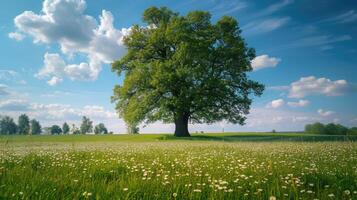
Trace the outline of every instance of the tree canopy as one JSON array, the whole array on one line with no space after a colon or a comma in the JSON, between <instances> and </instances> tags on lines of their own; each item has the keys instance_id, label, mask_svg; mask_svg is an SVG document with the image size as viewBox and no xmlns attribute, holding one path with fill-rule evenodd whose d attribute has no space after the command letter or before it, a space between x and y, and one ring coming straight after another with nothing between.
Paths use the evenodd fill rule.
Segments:
<instances>
[{"instance_id":1,"label":"tree canopy","mask_svg":"<svg viewBox=\"0 0 357 200\"><path fill-rule=\"evenodd\" d=\"M175 136L189 136L187 125L189 121L193 123L211 123L223 120L236 124L244 124L252 102L252 94L260 96L264 89L264 85L249 79L247 72L252 71L251 61L255 56L254 49L248 48L243 38L236 19L226 16L222 17L215 23L211 24L211 16L208 12L198 11L189 12L186 16L181 16L165 7L160 8L152 7L144 11L143 20L148 26L133 25L129 35L123 40L128 50L126 55L112 64L112 70L119 75L125 74L124 84L115 86L112 99L116 104L116 108L121 117L129 124L148 123L160 120L166 123L175 123Z\"/></svg>"},{"instance_id":2,"label":"tree canopy","mask_svg":"<svg viewBox=\"0 0 357 200\"><path fill-rule=\"evenodd\" d=\"M103 123L99 123L99 124L95 126L94 131L95 134L107 134L108 132L108 131L104 124Z\"/></svg>"},{"instance_id":3,"label":"tree canopy","mask_svg":"<svg viewBox=\"0 0 357 200\"><path fill-rule=\"evenodd\" d=\"M64 123L62 126L63 135L64 134L69 134L70 129L69 125L65 122Z\"/></svg>"},{"instance_id":4,"label":"tree canopy","mask_svg":"<svg viewBox=\"0 0 357 200\"><path fill-rule=\"evenodd\" d=\"M84 116L82 118L82 122L80 126L80 130L81 134L84 134L89 133L93 131L93 123L88 117Z\"/></svg>"},{"instance_id":5,"label":"tree canopy","mask_svg":"<svg viewBox=\"0 0 357 200\"><path fill-rule=\"evenodd\" d=\"M17 126L16 124L11 117L7 116L5 116L0 119L0 134L10 135L15 134L16 134L17 130Z\"/></svg>"},{"instance_id":6,"label":"tree canopy","mask_svg":"<svg viewBox=\"0 0 357 200\"><path fill-rule=\"evenodd\" d=\"M22 133L22 135L29 134L30 128L30 124L29 117L25 114L23 114L19 116L18 121L18 132L21 136Z\"/></svg>"},{"instance_id":7,"label":"tree canopy","mask_svg":"<svg viewBox=\"0 0 357 200\"><path fill-rule=\"evenodd\" d=\"M50 131L52 135L58 135L62 133L62 128L61 130L60 126L56 125L52 125L54 126L51 126Z\"/></svg>"},{"instance_id":8,"label":"tree canopy","mask_svg":"<svg viewBox=\"0 0 357 200\"><path fill-rule=\"evenodd\" d=\"M325 125L321 123L317 122L313 124L307 124L305 127L305 132L308 133L317 134L336 135L341 135L352 134L353 132L353 128L349 129L346 127L340 124L330 123Z\"/></svg>"},{"instance_id":9,"label":"tree canopy","mask_svg":"<svg viewBox=\"0 0 357 200\"><path fill-rule=\"evenodd\" d=\"M30 122L31 128L30 126L30 131L31 135L36 135L41 134L42 130L41 131L41 126L39 122L40 121L38 121L34 119L33 118Z\"/></svg>"}]
</instances>

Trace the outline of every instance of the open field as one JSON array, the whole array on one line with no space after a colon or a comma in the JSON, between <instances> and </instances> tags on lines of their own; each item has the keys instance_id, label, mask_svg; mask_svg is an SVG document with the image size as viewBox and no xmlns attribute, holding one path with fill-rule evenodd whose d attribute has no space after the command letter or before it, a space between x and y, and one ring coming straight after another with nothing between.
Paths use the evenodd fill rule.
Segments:
<instances>
[{"instance_id":1,"label":"open field","mask_svg":"<svg viewBox=\"0 0 357 200\"><path fill-rule=\"evenodd\" d=\"M188 139L176 139L167 134L137 135L109 135L101 136L85 135L51 136L0 136L0 199L226 199L304 199L357 199L357 145L355 137L309 135L288 133L284 134L256 133L219 133L215 134L198 134Z\"/></svg>"},{"instance_id":2,"label":"open field","mask_svg":"<svg viewBox=\"0 0 357 200\"><path fill-rule=\"evenodd\" d=\"M353 136L333 135L320 135L316 134L294 133L259 133L261 132L253 133L247 133L241 132L239 133L214 133L192 134L192 137L182 138L175 137L171 134L146 134L130 135L126 134L106 135L47 135L25 136L18 135L6 136L0 135L0 143L25 142L77 142L145 142L172 141L191 141L189 140L198 141L224 141L228 142L243 141L309 141L313 142L332 141L357 141L357 135Z\"/></svg>"}]
</instances>

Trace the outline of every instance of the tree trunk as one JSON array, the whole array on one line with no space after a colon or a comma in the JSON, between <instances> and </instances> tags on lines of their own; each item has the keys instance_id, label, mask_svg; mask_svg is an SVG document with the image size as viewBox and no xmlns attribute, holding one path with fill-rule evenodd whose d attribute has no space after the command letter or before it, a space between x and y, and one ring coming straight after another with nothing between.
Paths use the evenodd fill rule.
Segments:
<instances>
[{"instance_id":1,"label":"tree trunk","mask_svg":"<svg viewBox=\"0 0 357 200\"><path fill-rule=\"evenodd\" d=\"M189 117L186 115L180 115L176 117L175 122L175 131L174 136L179 137L190 137L190 135L188 129L188 121Z\"/></svg>"}]
</instances>

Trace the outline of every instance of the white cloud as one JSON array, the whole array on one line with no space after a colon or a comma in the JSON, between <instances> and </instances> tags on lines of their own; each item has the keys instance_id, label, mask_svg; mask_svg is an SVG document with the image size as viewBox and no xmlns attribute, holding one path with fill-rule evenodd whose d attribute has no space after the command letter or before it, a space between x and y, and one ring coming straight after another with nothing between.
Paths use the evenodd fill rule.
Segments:
<instances>
[{"instance_id":1,"label":"white cloud","mask_svg":"<svg viewBox=\"0 0 357 200\"><path fill-rule=\"evenodd\" d=\"M114 119L118 118L115 112L108 110L101 106L95 105L88 105L81 107L74 107L70 105L64 104L46 104L36 103L30 102L24 99L9 99L5 100L0 100L0 111L8 113L27 113L32 116L44 120L52 120L56 119L66 120L80 119L80 117L85 116L98 120L101 119Z\"/></svg>"},{"instance_id":2,"label":"white cloud","mask_svg":"<svg viewBox=\"0 0 357 200\"><path fill-rule=\"evenodd\" d=\"M287 90L291 87L287 86L281 85L279 86L268 86L267 89L272 90L280 91L285 90Z\"/></svg>"},{"instance_id":3,"label":"white cloud","mask_svg":"<svg viewBox=\"0 0 357 200\"><path fill-rule=\"evenodd\" d=\"M104 107L96 105L88 105L81 108L74 108L74 107L70 105L60 104L42 104L32 103L30 109L31 107L31 111L33 111L34 115L45 119L60 119L64 120L71 119L78 119L83 116L87 116L96 120L103 119L113 119L117 118L117 115L113 112L105 109Z\"/></svg>"},{"instance_id":4,"label":"white cloud","mask_svg":"<svg viewBox=\"0 0 357 200\"><path fill-rule=\"evenodd\" d=\"M268 103L266 107L269 108L277 108L282 107L285 103L286 102L282 99L277 99L275 100L274 100L269 103Z\"/></svg>"},{"instance_id":5,"label":"white cloud","mask_svg":"<svg viewBox=\"0 0 357 200\"><path fill-rule=\"evenodd\" d=\"M357 124L357 118L354 118L350 120L350 123L353 125L351 126L356 126Z\"/></svg>"},{"instance_id":6,"label":"white cloud","mask_svg":"<svg viewBox=\"0 0 357 200\"><path fill-rule=\"evenodd\" d=\"M341 23L349 23L357 21L357 14L356 10L350 10L348 11L343 13L339 15L328 18L320 22L324 22Z\"/></svg>"},{"instance_id":7,"label":"white cloud","mask_svg":"<svg viewBox=\"0 0 357 200\"><path fill-rule=\"evenodd\" d=\"M250 34L259 34L269 32L277 29L287 24L290 19L289 17L283 17L279 18L272 18L263 20L253 21L244 26L243 27L243 33Z\"/></svg>"},{"instance_id":8,"label":"white cloud","mask_svg":"<svg viewBox=\"0 0 357 200\"><path fill-rule=\"evenodd\" d=\"M25 36L23 34L16 32L10 32L8 35L8 37L17 41L22 41L23 40Z\"/></svg>"},{"instance_id":9,"label":"white cloud","mask_svg":"<svg viewBox=\"0 0 357 200\"><path fill-rule=\"evenodd\" d=\"M72 80L95 80L97 77L101 69L101 63L94 61L89 63L71 64L66 64L64 60L60 56L59 54L54 54L46 53L44 56L44 65L42 68L35 76L39 78L45 78L50 77L50 79L47 83L52 86L56 85L61 82L62 82L64 77L68 77Z\"/></svg>"},{"instance_id":10,"label":"white cloud","mask_svg":"<svg viewBox=\"0 0 357 200\"><path fill-rule=\"evenodd\" d=\"M295 112L284 110L276 110L261 108L253 108L248 116L247 124L241 128L246 130L265 131L271 131L272 129L276 129L279 131L294 131L303 130L305 125L308 123L312 123L318 121L324 121L321 118L312 113L304 112Z\"/></svg>"},{"instance_id":11,"label":"white cloud","mask_svg":"<svg viewBox=\"0 0 357 200\"><path fill-rule=\"evenodd\" d=\"M41 95L41 97L54 98L62 97L72 95L72 93L64 91L61 91L57 90L57 91L46 93Z\"/></svg>"},{"instance_id":12,"label":"white cloud","mask_svg":"<svg viewBox=\"0 0 357 200\"><path fill-rule=\"evenodd\" d=\"M293 0L284 0L282 1L271 5L266 9L266 13L269 14L273 13L288 5L292 4L295 1Z\"/></svg>"},{"instance_id":13,"label":"white cloud","mask_svg":"<svg viewBox=\"0 0 357 200\"><path fill-rule=\"evenodd\" d=\"M269 57L269 55L263 54L265 55L261 55L254 58L251 63L253 70L256 71L265 68L272 67L276 67L277 65L281 60L281 59L274 57Z\"/></svg>"},{"instance_id":14,"label":"white cloud","mask_svg":"<svg viewBox=\"0 0 357 200\"><path fill-rule=\"evenodd\" d=\"M329 48L334 47L330 44L352 40L352 37L349 35L342 35L338 36L330 35L317 35L313 36L310 36L298 39L293 42L294 43L289 44L290 47L302 47L317 46L321 48L323 48L327 46L331 46Z\"/></svg>"},{"instance_id":15,"label":"white cloud","mask_svg":"<svg viewBox=\"0 0 357 200\"><path fill-rule=\"evenodd\" d=\"M9 94L9 92L7 90L8 86L3 84L0 84L0 96L5 96Z\"/></svg>"},{"instance_id":16,"label":"white cloud","mask_svg":"<svg viewBox=\"0 0 357 200\"><path fill-rule=\"evenodd\" d=\"M347 91L348 87L347 81L345 80L339 80L333 81L327 78L317 78L313 76L308 76L310 77L303 77L299 80L290 84L289 97L296 98L302 98L306 96L312 95L316 95L337 96L342 95Z\"/></svg>"},{"instance_id":17,"label":"white cloud","mask_svg":"<svg viewBox=\"0 0 357 200\"><path fill-rule=\"evenodd\" d=\"M295 1L293 0L282 0L282 1L272 4L265 9L259 12L254 14L254 16L255 18L262 17L269 15L270 15L276 12L293 3Z\"/></svg>"},{"instance_id":18,"label":"white cloud","mask_svg":"<svg viewBox=\"0 0 357 200\"><path fill-rule=\"evenodd\" d=\"M129 33L130 29L124 29L119 30L115 29L113 25L114 17L109 11L103 10L99 17L100 19L99 26L97 21L94 17L84 14L86 4L84 0L45 0L43 4L42 13L38 14L31 11L26 11L19 15L14 19L17 29L33 37L34 42L39 43L59 43L62 53L69 55L78 53L87 55L88 63L84 63L67 65L61 57L57 54L57 58L53 58L51 61L57 64L46 69L46 53L45 57L45 66L38 74L52 79L55 75L59 80L68 77L73 80L95 80L100 72L102 63L108 64L121 57L126 51L122 41L123 37ZM50 84L56 82L50 80Z\"/></svg>"},{"instance_id":19,"label":"white cloud","mask_svg":"<svg viewBox=\"0 0 357 200\"><path fill-rule=\"evenodd\" d=\"M80 115L91 116L98 118L117 118L117 115L113 112L108 111L103 108L105 107L93 105L88 105L84 107Z\"/></svg>"},{"instance_id":20,"label":"white cloud","mask_svg":"<svg viewBox=\"0 0 357 200\"><path fill-rule=\"evenodd\" d=\"M47 82L48 84L52 86L54 86L63 81L63 79L55 76L54 76L48 81Z\"/></svg>"},{"instance_id":21,"label":"white cloud","mask_svg":"<svg viewBox=\"0 0 357 200\"><path fill-rule=\"evenodd\" d=\"M324 111L323 109L319 109L317 112L320 116L327 117L332 115L333 114L335 113L332 111Z\"/></svg>"},{"instance_id":22,"label":"white cloud","mask_svg":"<svg viewBox=\"0 0 357 200\"><path fill-rule=\"evenodd\" d=\"M222 1L213 1L214 4L216 4L211 10L210 8L210 12L219 14L220 15L228 15L232 13L236 12L247 7L248 5L246 2L240 1L220 0Z\"/></svg>"},{"instance_id":23,"label":"white cloud","mask_svg":"<svg viewBox=\"0 0 357 200\"><path fill-rule=\"evenodd\" d=\"M25 111L29 110L30 106L30 103L25 100L17 99L9 99L1 101L0 102L0 110L5 111Z\"/></svg>"},{"instance_id":24,"label":"white cloud","mask_svg":"<svg viewBox=\"0 0 357 200\"><path fill-rule=\"evenodd\" d=\"M7 81L13 78L17 75L17 72L12 70L0 70L0 80L3 80Z\"/></svg>"},{"instance_id":25,"label":"white cloud","mask_svg":"<svg viewBox=\"0 0 357 200\"><path fill-rule=\"evenodd\" d=\"M300 100L297 102L287 102L288 105L292 107L304 107L309 105L311 103L307 100Z\"/></svg>"},{"instance_id":26,"label":"white cloud","mask_svg":"<svg viewBox=\"0 0 357 200\"><path fill-rule=\"evenodd\" d=\"M72 108L70 105L58 104L44 104L32 103L31 106L31 115L34 117L45 120L51 120L58 119L69 120L78 118L79 114L77 109Z\"/></svg>"}]
</instances>

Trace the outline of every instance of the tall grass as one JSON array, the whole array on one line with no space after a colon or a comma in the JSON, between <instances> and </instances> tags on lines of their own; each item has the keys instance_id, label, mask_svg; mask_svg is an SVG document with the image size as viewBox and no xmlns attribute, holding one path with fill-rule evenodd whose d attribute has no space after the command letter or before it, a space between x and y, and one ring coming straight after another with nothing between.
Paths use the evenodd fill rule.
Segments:
<instances>
[{"instance_id":1,"label":"tall grass","mask_svg":"<svg viewBox=\"0 0 357 200\"><path fill-rule=\"evenodd\" d=\"M129 142L89 141L78 136L78 142L45 142L41 139L29 142L28 138L1 144L0 167L0 199L275 199L357 199L357 143L351 142L271 142L233 142L166 140L151 141L153 136L145 136L137 141L133 140Z\"/></svg>"}]
</instances>

